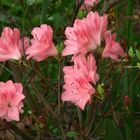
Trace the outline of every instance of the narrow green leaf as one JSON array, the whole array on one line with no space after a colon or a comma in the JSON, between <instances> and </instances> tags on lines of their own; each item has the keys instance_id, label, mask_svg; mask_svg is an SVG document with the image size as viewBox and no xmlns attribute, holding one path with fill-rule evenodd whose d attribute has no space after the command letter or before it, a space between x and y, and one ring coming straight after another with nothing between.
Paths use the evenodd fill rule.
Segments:
<instances>
[{"instance_id":1,"label":"narrow green leaf","mask_svg":"<svg viewBox=\"0 0 140 140\"><path fill-rule=\"evenodd\" d=\"M140 63L137 63L137 66L140 70Z\"/></svg>"},{"instance_id":2,"label":"narrow green leaf","mask_svg":"<svg viewBox=\"0 0 140 140\"><path fill-rule=\"evenodd\" d=\"M134 56L134 52L132 47L131 46L128 52L129 56L133 58Z\"/></svg>"},{"instance_id":3,"label":"narrow green leaf","mask_svg":"<svg viewBox=\"0 0 140 140\"><path fill-rule=\"evenodd\" d=\"M136 49L136 55L139 61L140 61L140 51Z\"/></svg>"},{"instance_id":4,"label":"narrow green leaf","mask_svg":"<svg viewBox=\"0 0 140 140\"><path fill-rule=\"evenodd\" d=\"M69 131L67 134L67 136L71 138L75 138L78 134L77 132L73 131Z\"/></svg>"}]
</instances>

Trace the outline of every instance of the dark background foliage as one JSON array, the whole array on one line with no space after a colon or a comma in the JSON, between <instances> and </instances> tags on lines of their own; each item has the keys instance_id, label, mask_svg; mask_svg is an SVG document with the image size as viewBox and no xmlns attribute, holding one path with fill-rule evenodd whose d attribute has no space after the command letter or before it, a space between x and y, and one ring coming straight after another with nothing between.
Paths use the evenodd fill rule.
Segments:
<instances>
[{"instance_id":1,"label":"dark background foliage","mask_svg":"<svg viewBox=\"0 0 140 140\"><path fill-rule=\"evenodd\" d=\"M117 32L118 36L118 40L123 48L127 52L127 56L124 60L121 65L113 62L109 63L109 60L105 61L98 69L98 73L100 74L100 81L98 85L98 91L104 90L102 94L97 98L93 99L94 103L91 105L89 104L84 111L77 110L75 106L69 103L62 103L59 98L62 91L63 79L62 68L65 63L68 65L70 64L62 61L62 57L58 55L57 57L48 59L40 63L30 62L16 63L18 69L14 70L9 62L0 63L0 81L6 81L9 79L23 83L25 89L28 89L33 98L37 104L37 109L38 115L30 113L31 109L27 102L25 104L23 118L24 129L25 133L43 139L42 136L49 140L49 138L59 139L92 140L140 140L140 0L102 0L93 10L97 10L101 14L106 13L108 14L109 24L108 28L110 28L113 32ZM21 30L21 36L31 36L31 30L35 27L43 23L51 25L54 31L54 42L60 54L64 46L63 42L65 38L64 31L66 26L71 26L76 17L80 18L84 17L87 13L83 11L76 12L77 8L76 4L76 0L0 0L0 33L4 27L8 26L13 28L16 27ZM128 104L124 104L124 97L126 94L129 98ZM1 125L2 131L11 131L8 128ZM13 75L20 75L20 80ZM19 136L23 137L26 135L21 135L19 131ZM44 106L43 101L45 101L47 105ZM2 133L0 133L0 137L3 138ZM87 137L86 134L89 130L89 134ZM22 71L22 76L18 73ZM25 67L28 69L25 71ZM21 127L20 123L18 127Z\"/></svg>"}]
</instances>

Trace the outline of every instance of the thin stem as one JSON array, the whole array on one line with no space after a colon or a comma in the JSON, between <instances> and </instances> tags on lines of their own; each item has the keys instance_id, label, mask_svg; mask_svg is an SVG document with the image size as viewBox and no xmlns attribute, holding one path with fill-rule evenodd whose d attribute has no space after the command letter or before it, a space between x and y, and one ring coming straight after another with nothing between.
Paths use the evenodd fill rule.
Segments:
<instances>
[{"instance_id":1,"label":"thin stem","mask_svg":"<svg viewBox=\"0 0 140 140\"><path fill-rule=\"evenodd\" d=\"M12 129L17 135L22 136L20 137L24 140L26 139L27 140L35 140L35 137L32 136L28 134L22 130L18 128L15 124L11 123L4 122L2 123L3 127L10 129Z\"/></svg>"},{"instance_id":2,"label":"thin stem","mask_svg":"<svg viewBox=\"0 0 140 140\"><path fill-rule=\"evenodd\" d=\"M0 62L0 66L12 75L13 74L12 71L5 66L5 63L1 64Z\"/></svg>"},{"instance_id":3,"label":"thin stem","mask_svg":"<svg viewBox=\"0 0 140 140\"><path fill-rule=\"evenodd\" d=\"M96 98L93 104L91 110L92 108L91 116L91 120L87 128L86 132L86 136L89 136L90 132L92 128L93 123L95 118L97 106L98 101L97 100Z\"/></svg>"},{"instance_id":4,"label":"thin stem","mask_svg":"<svg viewBox=\"0 0 140 140\"><path fill-rule=\"evenodd\" d=\"M130 91L128 90L132 90L131 89L135 84L140 77L140 71L135 78L131 83L127 90L125 90L127 91L123 93L119 99L115 102L114 106L112 106L112 107L105 115L105 116L109 116L107 115L111 113L109 112L112 112L115 107L119 104L121 100L124 96L126 94Z\"/></svg>"},{"instance_id":5,"label":"thin stem","mask_svg":"<svg viewBox=\"0 0 140 140\"><path fill-rule=\"evenodd\" d=\"M28 6L25 1L23 5L25 10L25 11L22 18L23 19L22 22L22 30L21 34L22 38L21 39L22 43L23 55L24 60L26 63L26 56L25 52L24 39L25 25L25 18L27 14L28 8Z\"/></svg>"},{"instance_id":6,"label":"thin stem","mask_svg":"<svg viewBox=\"0 0 140 140\"><path fill-rule=\"evenodd\" d=\"M132 22L128 21L126 23L127 31L126 29L127 33L127 38L129 41L131 37L132 27ZM131 16L133 13L133 0L128 0L128 7L127 12L127 16Z\"/></svg>"},{"instance_id":7,"label":"thin stem","mask_svg":"<svg viewBox=\"0 0 140 140\"><path fill-rule=\"evenodd\" d=\"M22 69L17 63L10 61L9 60L9 64L11 68L13 75L15 81L18 82L22 83L22 80L24 76L24 73L26 73L26 69L24 67L24 72L20 69ZM32 96L28 87L27 87L25 88L24 89L25 97L26 97L29 107L30 105L31 110L37 113L38 116L40 114L40 110L39 105L38 107L36 100L35 101L35 97Z\"/></svg>"},{"instance_id":8,"label":"thin stem","mask_svg":"<svg viewBox=\"0 0 140 140\"><path fill-rule=\"evenodd\" d=\"M91 137L95 132L96 135L97 129L98 131L104 119L102 118L99 122L97 127L94 129L93 130L90 134Z\"/></svg>"},{"instance_id":9,"label":"thin stem","mask_svg":"<svg viewBox=\"0 0 140 140\"><path fill-rule=\"evenodd\" d=\"M79 120L80 128L82 128L82 114L80 109L78 108L77 107L78 116Z\"/></svg>"},{"instance_id":10,"label":"thin stem","mask_svg":"<svg viewBox=\"0 0 140 140\"><path fill-rule=\"evenodd\" d=\"M18 63L13 61L9 61L9 63L12 73L13 76L15 81L18 82L22 82L23 73L22 72L20 68L19 67Z\"/></svg>"},{"instance_id":11,"label":"thin stem","mask_svg":"<svg viewBox=\"0 0 140 140\"><path fill-rule=\"evenodd\" d=\"M59 63L59 67L58 80L58 86L57 84L58 92L58 106L59 112L60 114L61 101L61 60Z\"/></svg>"},{"instance_id":12,"label":"thin stem","mask_svg":"<svg viewBox=\"0 0 140 140\"><path fill-rule=\"evenodd\" d=\"M58 120L61 132L64 140L66 139L66 136L62 125L61 112L61 72L62 74L61 69L62 69L61 66L61 58L59 58L58 62L59 60L59 67L58 80L58 86L57 84L58 92Z\"/></svg>"},{"instance_id":13,"label":"thin stem","mask_svg":"<svg viewBox=\"0 0 140 140\"><path fill-rule=\"evenodd\" d=\"M102 10L102 14L108 13L110 9L120 2L122 0L110 0L109 2L105 2Z\"/></svg>"},{"instance_id":14,"label":"thin stem","mask_svg":"<svg viewBox=\"0 0 140 140\"><path fill-rule=\"evenodd\" d=\"M37 96L39 100L40 98L40 100L43 104L45 109L46 107L47 109L57 121L58 119L56 115L53 111L50 105L46 103L43 96L41 95L43 94L39 94L38 90L32 81L31 85L35 92L36 92L36 96Z\"/></svg>"},{"instance_id":15,"label":"thin stem","mask_svg":"<svg viewBox=\"0 0 140 140\"><path fill-rule=\"evenodd\" d=\"M78 4L77 3L75 9L74 7L75 10L72 17L71 21L70 26L72 26L77 15L79 10L82 5L84 1L85 0L81 0Z\"/></svg>"}]
</instances>

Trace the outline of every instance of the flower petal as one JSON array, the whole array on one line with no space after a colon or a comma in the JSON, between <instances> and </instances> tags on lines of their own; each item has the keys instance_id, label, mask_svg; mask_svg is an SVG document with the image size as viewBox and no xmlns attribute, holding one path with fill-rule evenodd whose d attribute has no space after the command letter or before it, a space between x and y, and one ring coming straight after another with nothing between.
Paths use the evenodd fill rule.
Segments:
<instances>
[{"instance_id":1,"label":"flower petal","mask_svg":"<svg viewBox=\"0 0 140 140\"><path fill-rule=\"evenodd\" d=\"M8 118L12 120L19 121L19 112L17 107L16 106L12 106L12 107L8 109Z\"/></svg>"}]
</instances>

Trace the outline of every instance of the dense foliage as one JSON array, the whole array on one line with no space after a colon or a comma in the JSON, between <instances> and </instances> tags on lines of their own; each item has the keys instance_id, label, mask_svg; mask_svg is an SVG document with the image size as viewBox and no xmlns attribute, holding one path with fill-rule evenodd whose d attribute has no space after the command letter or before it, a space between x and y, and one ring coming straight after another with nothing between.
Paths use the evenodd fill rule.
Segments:
<instances>
[{"instance_id":1,"label":"dense foliage","mask_svg":"<svg viewBox=\"0 0 140 140\"><path fill-rule=\"evenodd\" d=\"M140 51L140 4L139 0L100 0L87 10L83 4L84 0L0 0L0 32L2 33L5 27L16 28L20 30L21 39L17 40L23 45L26 46L22 40L24 37L33 38L37 44L40 40L36 37L37 31L31 34L32 30L44 24L50 25L53 31L53 42L51 41L51 30L48 26L41 29L46 30L50 30L46 40L45 36L42 40L46 43L49 42L49 45L53 48L53 52L46 56L44 53L51 50L46 50L39 55L32 54L35 47L32 42L32 49L28 53L28 59L27 59L23 48L22 53L22 58L17 60L1 59L1 50L2 43L0 43L0 93L4 90L10 93L11 87L20 92L20 97L18 97L18 102L15 106L19 108L20 118L11 115L9 121L8 116L9 109L5 116L1 117L0 124L0 138L4 139L6 137L9 139L16 137L17 139L42 140L48 139L61 140L139 140L140 136ZM82 50L82 47L75 55L74 49L63 52L70 43L75 47L74 41L69 43L65 40L71 40L71 38L66 31L71 32L77 32L78 37L84 38L83 33L80 37L79 33L80 28L72 29L78 27L78 23L75 22L75 19L82 19L80 21L86 20L90 11L98 12L102 18L106 13L108 23L105 29L111 31L101 36L100 40L104 39L100 45L95 39L96 47L89 50ZM69 70L71 66L78 67L79 64L82 68L85 61L89 63L84 70L92 65L94 69L87 70L86 74L82 77L88 77L88 73L94 71L95 76L94 80L88 80L86 86L87 90L92 84L92 92L90 97L84 103L84 105L76 100L67 98L67 93L61 100L61 97L65 90L71 90L72 86L67 86L67 83L72 79L79 75L82 80L80 73L75 70L71 73ZM119 48L115 50L107 49L107 52L114 51L114 54L109 54L106 59L106 51L103 57L102 51L109 39L105 36L111 37L111 33L117 33L117 42L110 40ZM21 94L22 90L15 86L17 82L23 85L23 95ZM13 98L6 94L9 98L3 102L5 103L10 100L14 105ZM24 102L23 112L19 106L20 101ZM83 54L86 55L86 59L81 57L79 54ZM96 60L88 57L92 57L91 50ZM82 39L77 43L82 46ZM80 56L79 60L75 58L78 54ZM12 93L17 95L17 92L12 90ZM74 61L74 64L71 60L71 54ZM93 31L91 26L89 33ZM95 50L98 45L102 46ZM105 24L104 19L100 20ZM11 121L14 117L16 121ZM12 46L11 42L8 46ZM6 82L11 79L13 81ZM2 34L1 36L0 41L2 40ZM64 87L64 82L67 87ZM3 109L0 106L0 111ZM55 49L59 52L57 54ZM70 29L66 27L71 27Z\"/></svg>"}]
</instances>

